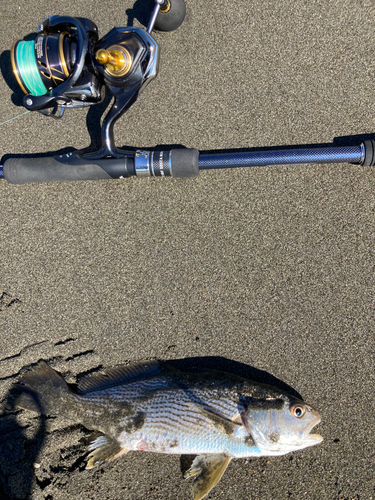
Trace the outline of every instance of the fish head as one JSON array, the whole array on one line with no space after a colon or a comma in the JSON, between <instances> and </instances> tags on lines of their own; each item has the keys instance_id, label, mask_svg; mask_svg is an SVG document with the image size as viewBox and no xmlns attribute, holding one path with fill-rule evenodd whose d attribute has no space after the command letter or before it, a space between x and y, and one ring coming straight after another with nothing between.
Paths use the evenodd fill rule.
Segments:
<instances>
[{"instance_id":1,"label":"fish head","mask_svg":"<svg viewBox=\"0 0 375 500\"><path fill-rule=\"evenodd\" d=\"M313 407L298 399L291 396L283 395L281 397L269 398L255 403L249 402L246 409L243 420L246 427L257 447L265 455L283 455L290 452L306 448L320 443L324 439L318 434L311 434L311 430L321 421L321 417L318 411Z\"/></svg>"}]
</instances>

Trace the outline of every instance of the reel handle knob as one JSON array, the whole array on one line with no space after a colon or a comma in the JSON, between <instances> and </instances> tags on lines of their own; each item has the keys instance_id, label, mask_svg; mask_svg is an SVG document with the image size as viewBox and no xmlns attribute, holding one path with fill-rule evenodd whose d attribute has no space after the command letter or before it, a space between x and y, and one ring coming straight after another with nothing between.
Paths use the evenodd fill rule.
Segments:
<instances>
[{"instance_id":1,"label":"reel handle knob","mask_svg":"<svg viewBox=\"0 0 375 500\"><path fill-rule=\"evenodd\" d=\"M108 63L109 62L113 64L118 64L118 59L113 56L112 55L108 50L104 49L100 49L96 52L95 56L96 60L100 63L98 64L104 65Z\"/></svg>"},{"instance_id":2,"label":"reel handle knob","mask_svg":"<svg viewBox=\"0 0 375 500\"><path fill-rule=\"evenodd\" d=\"M149 23L148 31L154 29L162 31L174 31L183 23L186 13L186 7L185 0L149 0L149 11L151 15L150 25Z\"/></svg>"},{"instance_id":3,"label":"reel handle knob","mask_svg":"<svg viewBox=\"0 0 375 500\"><path fill-rule=\"evenodd\" d=\"M113 66L117 66L124 65L125 63L125 58L121 56L118 52L106 50L107 49L99 49L96 53L95 57L99 64L104 65L110 64Z\"/></svg>"},{"instance_id":4,"label":"reel handle knob","mask_svg":"<svg viewBox=\"0 0 375 500\"><path fill-rule=\"evenodd\" d=\"M126 48L121 46L116 45L111 48L107 49L102 48L98 50L95 55L95 58L98 63L106 67L106 69L110 75L117 76L125 76L130 70L132 66L133 61L131 56L129 52Z\"/></svg>"}]
</instances>

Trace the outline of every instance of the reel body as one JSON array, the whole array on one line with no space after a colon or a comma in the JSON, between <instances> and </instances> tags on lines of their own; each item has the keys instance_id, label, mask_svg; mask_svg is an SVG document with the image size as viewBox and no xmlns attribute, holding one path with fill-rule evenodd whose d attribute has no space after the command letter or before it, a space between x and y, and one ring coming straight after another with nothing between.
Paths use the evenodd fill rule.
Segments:
<instances>
[{"instance_id":1,"label":"reel body","mask_svg":"<svg viewBox=\"0 0 375 500\"><path fill-rule=\"evenodd\" d=\"M90 54L98 38L98 30L96 25L90 20L83 18L74 18L66 16L52 16L44 21L38 28L38 36L34 42L16 41L12 47L11 58L14 73L22 89L26 94L23 100L24 107L31 111L38 111L58 117L62 116L62 109L68 107L80 107L90 105L98 102L102 99L101 92L101 83L93 70L92 61ZM52 112L54 108L60 112L56 114Z\"/></svg>"},{"instance_id":2,"label":"reel body","mask_svg":"<svg viewBox=\"0 0 375 500\"><path fill-rule=\"evenodd\" d=\"M139 28L113 28L107 35L97 42L95 49L94 67L100 81L108 88L115 98L111 108L105 117L102 124L102 148L96 153L86 155L92 158L114 157L119 158L128 154L115 147L113 128L115 122L136 100L140 91L148 85L158 74L159 64L159 49L157 44L150 34Z\"/></svg>"}]
</instances>

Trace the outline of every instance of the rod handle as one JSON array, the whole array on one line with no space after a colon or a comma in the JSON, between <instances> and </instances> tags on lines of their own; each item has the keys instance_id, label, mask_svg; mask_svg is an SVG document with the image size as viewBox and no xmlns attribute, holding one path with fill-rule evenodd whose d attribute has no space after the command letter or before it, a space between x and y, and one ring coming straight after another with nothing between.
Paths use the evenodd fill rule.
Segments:
<instances>
[{"instance_id":1,"label":"rod handle","mask_svg":"<svg viewBox=\"0 0 375 500\"><path fill-rule=\"evenodd\" d=\"M134 156L132 155L117 159L112 158L108 159L91 160L81 157L77 152L49 157L20 158L11 158L6 160L3 166L4 177L9 183L18 184L52 182L61 182L87 180L114 179L134 175Z\"/></svg>"}]
</instances>

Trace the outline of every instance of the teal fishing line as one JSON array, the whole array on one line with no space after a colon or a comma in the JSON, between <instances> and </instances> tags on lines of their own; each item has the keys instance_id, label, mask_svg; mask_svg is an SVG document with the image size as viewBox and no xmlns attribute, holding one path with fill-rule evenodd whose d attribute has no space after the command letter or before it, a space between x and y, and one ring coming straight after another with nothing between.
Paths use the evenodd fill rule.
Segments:
<instances>
[{"instance_id":1,"label":"teal fishing line","mask_svg":"<svg viewBox=\"0 0 375 500\"><path fill-rule=\"evenodd\" d=\"M0 122L0 126L1 126L13 120L26 114L30 112L29 109L28 111L24 111L26 112L20 114L5 121L1 123Z\"/></svg>"},{"instance_id":2,"label":"teal fishing line","mask_svg":"<svg viewBox=\"0 0 375 500\"><path fill-rule=\"evenodd\" d=\"M16 52L17 62L20 74L27 88L32 95L37 96L45 95L48 91L44 85L37 67L34 49L34 41L20 41L17 45Z\"/></svg>"}]
</instances>

